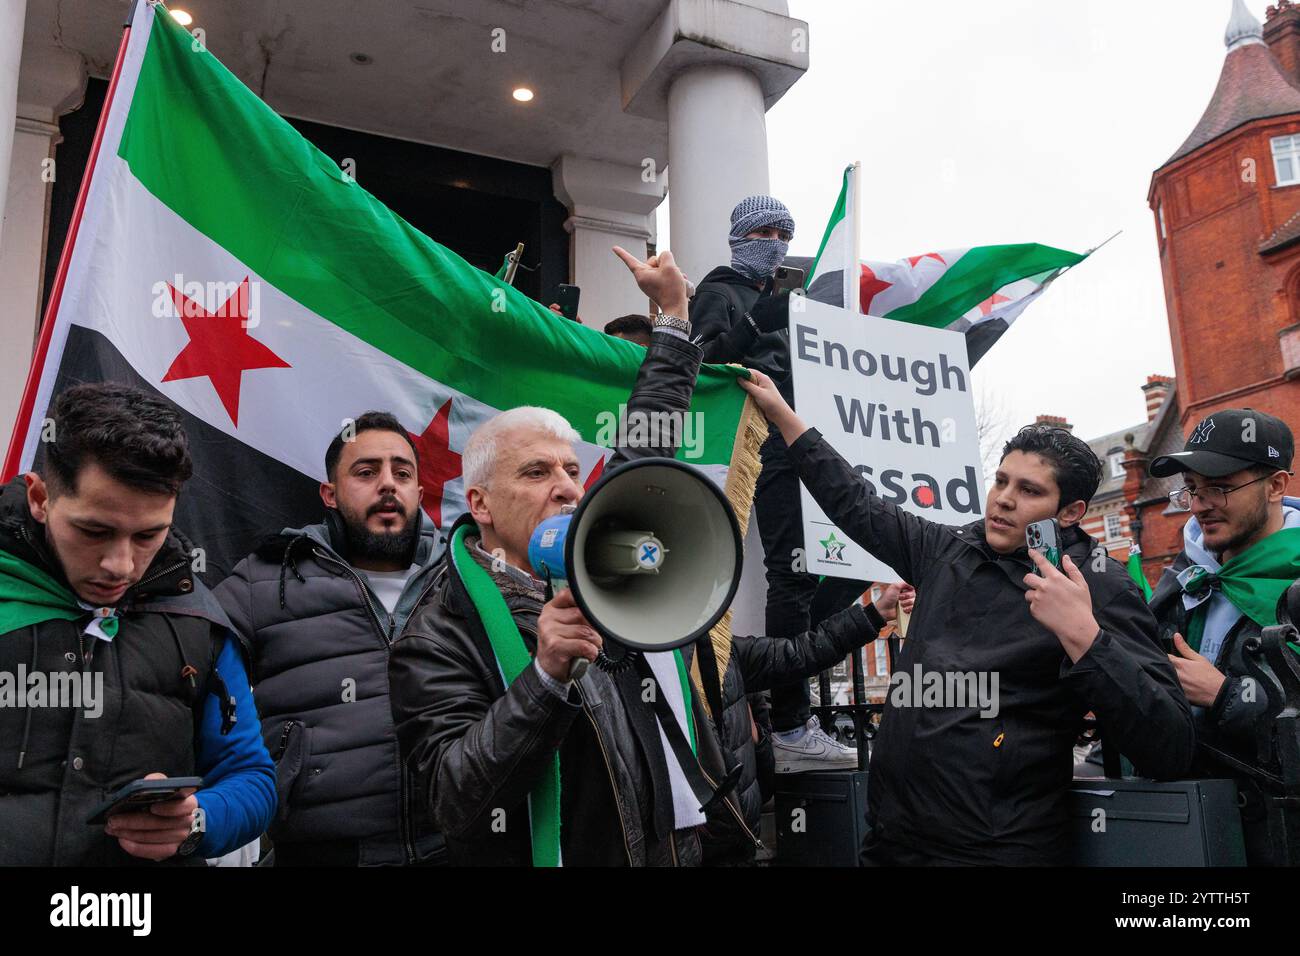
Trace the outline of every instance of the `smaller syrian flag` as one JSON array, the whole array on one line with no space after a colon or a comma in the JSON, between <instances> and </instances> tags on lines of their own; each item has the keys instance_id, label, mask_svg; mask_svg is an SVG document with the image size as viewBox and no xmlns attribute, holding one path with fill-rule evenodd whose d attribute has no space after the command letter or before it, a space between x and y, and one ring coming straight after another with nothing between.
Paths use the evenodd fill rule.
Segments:
<instances>
[{"instance_id":1,"label":"smaller syrian flag","mask_svg":"<svg viewBox=\"0 0 1300 956\"><path fill-rule=\"evenodd\" d=\"M811 299L843 308L851 301L850 282L857 278L861 313L966 333L969 362L974 366L1027 307L1062 273L1085 259L1090 253L1076 253L1035 243L973 247L924 253L893 262L859 261L853 269L852 240L853 167L846 169L842 188L805 286Z\"/></svg>"},{"instance_id":2,"label":"smaller syrian flag","mask_svg":"<svg viewBox=\"0 0 1300 956\"><path fill-rule=\"evenodd\" d=\"M1133 541L1130 545L1127 566L1128 573L1143 594L1145 600L1150 601L1152 594L1152 590L1146 578L1142 568L1141 557L1142 552L1137 542Z\"/></svg>"}]
</instances>

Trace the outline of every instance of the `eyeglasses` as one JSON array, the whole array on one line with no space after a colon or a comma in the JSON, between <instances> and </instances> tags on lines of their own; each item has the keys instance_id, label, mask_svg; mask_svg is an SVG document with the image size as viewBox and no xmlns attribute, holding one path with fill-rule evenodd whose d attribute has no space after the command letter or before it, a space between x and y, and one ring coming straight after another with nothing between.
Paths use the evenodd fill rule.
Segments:
<instances>
[{"instance_id":1,"label":"eyeglasses","mask_svg":"<svg viewBox=\"0 0 1300 956\"><path fill-rule=\"evenodd\" d=\"M1168 495L1169 500L1174 507L1183 511L1190 511L1192 498L1195 498L1208 508L1220 508L1226 506L1226 496L1230 493L1258 482L1272 477L1277 472L1272 472L1232 488L1225 488L1217 486L1209 486L1195 490L1189 487L1184 487Z\"/></svg>"}]
</instances>

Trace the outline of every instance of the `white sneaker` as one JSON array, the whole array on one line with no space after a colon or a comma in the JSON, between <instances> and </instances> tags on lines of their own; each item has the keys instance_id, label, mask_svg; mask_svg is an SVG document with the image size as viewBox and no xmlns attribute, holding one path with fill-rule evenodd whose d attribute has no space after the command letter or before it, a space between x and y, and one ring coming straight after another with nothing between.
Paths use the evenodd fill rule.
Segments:
<instances>
[{"instance_id":1,"label":"white sneaker","mask_svg":"<svg viewBox=\"0 0 1300 956\"><path fill-rule=\"evenodd\" d=\"M778 774L816 770L857 769L857 753L855 748L844 745L821 729L818 719L814 715L805 726L805 733L794 742L785 742L777 733L772 736L776 770Z\"/></svg>"}]
</instances>

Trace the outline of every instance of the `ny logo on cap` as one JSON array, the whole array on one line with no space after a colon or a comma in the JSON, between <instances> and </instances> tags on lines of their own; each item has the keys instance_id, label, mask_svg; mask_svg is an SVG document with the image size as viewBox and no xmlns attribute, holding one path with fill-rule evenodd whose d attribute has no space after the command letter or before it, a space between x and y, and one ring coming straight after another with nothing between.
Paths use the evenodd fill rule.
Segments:
<instances>
[{"instance_id":1,"label":"ny logo on cap","mask_svg":"<svg viewBox=\"0 0 1300 956\"><path fill-rule=\"evenodd\" d=\"M1189 444L1193 444L1202 443L1208 441L1210 434L1214 426L1213 418L1207 418L1198 424L1188 441Z\"/></svg>"}]
</instances>

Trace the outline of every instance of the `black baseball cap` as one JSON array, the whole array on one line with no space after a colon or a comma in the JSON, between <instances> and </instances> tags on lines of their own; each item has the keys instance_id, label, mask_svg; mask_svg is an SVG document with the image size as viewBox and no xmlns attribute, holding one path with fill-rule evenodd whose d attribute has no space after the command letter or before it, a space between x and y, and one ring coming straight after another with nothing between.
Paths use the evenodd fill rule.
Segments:
<instances>
[{"instance_id":1,"label":"black baseball cap","mask_svg":"<svg viewBox=\"0 0 1300 956\"><path fill-rule=\"evenodd\" d=\"M1182 451L1157 457L1150 464L1149 470L1152 477L1165 477L1189 471L1212 478L1219 478L1252 466L1263 465L1290 472L1294 453L1294 440L1290 429L1282 420L1263 412L1247 408L1221 410L1206 417L1195 426Z\"/></svg>"}]
</instances>

